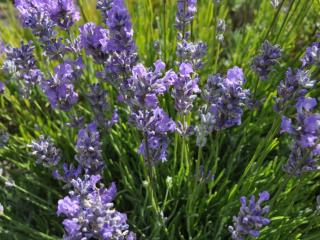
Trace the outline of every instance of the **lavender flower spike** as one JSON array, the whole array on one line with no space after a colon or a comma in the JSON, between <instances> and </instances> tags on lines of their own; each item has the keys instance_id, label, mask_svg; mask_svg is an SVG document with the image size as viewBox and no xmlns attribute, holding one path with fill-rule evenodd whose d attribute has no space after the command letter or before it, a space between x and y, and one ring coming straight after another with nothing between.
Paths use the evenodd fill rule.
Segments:
<instances>
[{"instance_id":1,"label":"lavender flower spike","mask_svg":"<svg viewBox=\"0 0 320 240\"><path fill-rule=\"evenodd\" d=\"M320 113L313 113L312 110L317 106L317 102L314 98L302 97L298 99L296 106L296 119L291 119L283 116L281 127L281 132L284 133L284 132L289 134L293 141L293 146L292 146L290 155L287 163L285 164L284 169L288 174L299 177L303 172L314 171L320 169L318 165L318 161L320 154L319 134L320 132Z\"/></svg>"},{"instance_id":2,"label":"lavender flower spike","mask_svg":"<svg viewBox=\"0 0 320 240\"><path fill-rule=\"evenodd\" d=\"M272 68L279 62L277 61L281 56L281 50L279 45L272 45L266 40L263 44L262 46L261 55L256 56L253 60L252 67L253 71L257 73L259 76L261 80L266 80L269 74L272 70Z\"/></svg>"},{"instance_id":3,"label":"lavender flower spike","mask_svg":"<svg viewBox=\"0 0 320 240\"><path fill-rule=\"evenodd\" d=\"M241 119L243 112L243 107L248 104L249 90L243 89L243 85L245 81L244 75L242 69L238 67L233 68L228 70L226 78L219 75L214 75L209 77L204 93L204 97L209 111L214 115L214 120L215 124L214 129L219 130L229 128L233 126L241 124Z\"/></svg>"},{"instance_id":4,"label":"lavender flower spike","mask_svg":"<svg viewBox=\"0 0 320 240\"><path fill-rule=\"evenodd\" d=\"M74 91L74 87L73 82L79 77L81 73L82 63L82 59L80 58L76 61L66 60L65 62L59 65L54 69L55 75L48 81L42 81L42 88L44 92L45 92L52 107L53 108L59 108L63 110L67 111L77 102L78 98L78 94Z\"/></svg>"},{"instance_id":5,"label":"lavender flower spike","mask_svg":"<svg viewBox=\"0 0 320 240\"><path fill-rule=\"evenodd\" d=\"M176 25L177 29L185 33L188 24L192 21L197 10L197 0L178 0L177 3L177 4ZM182 35L182 39L185 39L184 35L183 37Z\"/></svg>"},{"instance_id":6,"label":"lavender flower spike","mask_svg":"<svg viewBox=\"0 0 320 240\"><path fill-rule=\"evenodd\" d=\"M264 226L269 224L271 220L263 216L269 213L269 206L262 207L261 204L265 201L269 200L270 196L268 192L264 191L264 192L259 193L259 197L258 201L255 201L255 196L251 196L251 197L249 202L247 206L247 198L242 196L240 200L241 204L240 212L237 217L233 217L234 225L227 228L231 234L232 239L237 240L244 240L246 236L250 235L254 238L257 238L260 234L260 229Z\"/></svg>"},{"instance_id":7,"label":"lavender flower spike","mask_svg":"<svg viewBox=\"0 0 320 240\"><path fill-rule=\"evenodd\" d=\"M95 174L100 173L104 166L104 162L103 162L101 146L100 137L96 124L92 123L86 126L86 128L80 130L78 134L77 144L76 145L76 149L77 153L75 158L82 167L86 172L88 174Z\"/></svg>"},{"instance_id":8,"label":"lavender flower spike","mask_svg":"<svg viewBox=\"0 0 320 240\"><path fill-rule=\"evenodd\" d=\"M28 95L33 87L41 82L43 78L42 74L36 65L36 61L33 52L34 47L31 41L27 44L21 43L21 48L15 48L9 47L5 49L7 57L4 63L3 67L4 71L10 74L14 80L16 78L19 85L22 94Z\"/></svg>"},{"instance_id":9,"label":"lavender flower spike","mask_svg":"<svg viewBox=\"0 0 320 240\"><path fill-rule=\"evenodd\" d=\"M80 20L80 13L76 6L74 2L74 0L57 0L53 1L49 1L51 2L51 8L49 9L49 13L52 20L59 26L64 29L69 29L76 21Z\"/></svg>"},{"instance_id":10,"label":"lavender flower spike","mask_svg":"<svg viewBox=\"0 0 320 240\"><path fill-rule=\"evenodd\" d=\"M104 63L108 58L108 53L106 50L109 39L109 31L101 27L89 22L80 27L80 46L85 49L85 50L88 55L92 55L92 56L97 63Z\"/></svg>"},{"instance_id":11,"label":"lavender flower spike","mask_svg":"<svg viewBox=\"0 0 320 240\"><path fill-rule=\"evenodd\" d=\"M320 42L316 42L311 45L311 46L306 49L306 52L304 56L301 60L302 64L302 67L304 67L312 65L320 64Z\"/></svg>"},{"instance_id":12,"label":"lavender flower spike","mask_svg":"<svg viewBox=\"0 0 320 240\"><path fill-rule=\"evenodd\" d=\"M172 95L174 97L175 101L175 106L178 112L182 114L186 114L189 113L193 106L193 102L197 96L196 94L200 92L201 91L198 86L198 78L195 74L193 70L192 65L189 63L182 63L180 66L179 70L179 74L173 84L174 88Z\"/></svg>"},{"instance_id":13,"label":"lavender flower spike","mask_svg":"<svg viewBox=\"0 0 320 240\"><path fill-rule=\"evenodd\" d=\"M59 162L61 158L60 151L58 148L56 148L51 138L46 138L45 136L41 135L37 141L32 141L32 142L29 146L32 150L32 155L33 155L37 158L36 162L37 164L41 164L46 167L51 167L56 166Z\"/></svg>"},{"instance_id":14,"label":"lavender flower spike","mask_svg":"<svg viewBox=\"0 0 320 240\"><path fill-rule=\"evenodd\" d=\"M132 68L137 62L137 57L136 46L133 37L133 30L130 16L128 11L125 5L124 0L112 0L108 1L99 1L97 6L102 12L105 22L108 27L109 33L109 38L105 50L111 56L105 64L105 77L107 80L112 82L115 86L119 86L122 81L121 76L123 77L123 75L127 76L131 73Z\"/></svg>"},{"instance_id":15,"label":"lavender flower spike","mask_svg":"<svg viewBox=\"0 0 320 240\"><path fill-rule=\"evenodd\" d=\"M99 175L85 175L84 179L79 178L72 180L73 190L69 192L69 195L58 201L57 215L63 215L67 217L63 222L65 232L63 239L67 240L74 239L92 239L115 240L135 240L135 235L129 231L129 227L127 223L127 218L126 214L121 213L115 210L112 202L116 195L117 190L115 185L113 182L109 188L99 187L97 185L101 178Z\"/></svg>"}]
</instances>

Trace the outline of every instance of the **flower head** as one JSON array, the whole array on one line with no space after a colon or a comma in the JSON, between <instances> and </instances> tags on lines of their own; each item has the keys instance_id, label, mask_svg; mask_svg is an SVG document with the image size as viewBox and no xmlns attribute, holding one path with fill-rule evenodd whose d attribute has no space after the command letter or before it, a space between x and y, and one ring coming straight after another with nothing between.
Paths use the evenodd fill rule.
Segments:
<instances>
[{"instance_id":1,"label":"flower head","mask_svg":"<svg viewBox=\"0 0 320 240\"><path fill-rule=\"evenodd\" d=\"M5 49L6 55L6 59L3 66L4 71L10 74L13 79L17 79L20 89L23 94L28 94L34 86L40 83L43 78L43 75L37 67L35 58L33 54L34 47L31 41L27 44L21 43L21 48L15 48L9 47Z\"/></svg>"},{"instance_id":2,"label":"flower head","mask_svg":"<svg viewBox=\"0 0 320 240\"><path fill-rule=\"evenodd\" d=\"M238 67L233 68L228 70L226 78L219 75L214 75L209 77L207 83L205 87L204 96L207 106L208 110L213 114L215 124L214 129L219 130L232 127L233 126L241 124L241 119L243 112L243 107L248 104L249 90L243 89L243 85L245 81L244 76L242 69Z\"/></svg>"},{"instance_id":3,"label":"flower head","mask_svg":"<svg viewBox=\"0 0 320 240\"><path fill-rule=\"evenodd\" d=\"M291 148L291 152L288 161L284 167L284 170L289 174L295 176L300 176L302 172L313 171L320 169L317 164L320 154L319 134L320 132L320 113L313 113L313 109L317 106L317 101L313 98L306 97L302 97L297 100L296 107L296 115L295 119L291 119L284 116L282 120L281 129L281 133L288 133L292 140L293 140L293 144Z\"/></svg>"},{"instance_id":4,"label":"flower head","mask_svg":"<svg viewBox=\"0 0 320 240\"><path fill-rule=\"evenodd\" d=\"M272 70L274 66L278 63L278 60L281 56L281 50L279 45L272 45L266 40L263 44L262 46L261 55L256 56L253 60L252 67L253 71L257 73L262 80L266 80L269 74Z\"/></svg>"},{"instance_id":5,"label":"flower head","mask_svg":"<svg viewBox=\"0 0 320 240\"><path fill-rule=\"evenodd\" d=\"M33 140L29 146L31 148L32 152L31 152L36 158L36 162L37 164L41 164L46 167L52 167L57 165L61 159L61 157L60 150L54 145L53 140L49 137L46 138L45 136L41 135L38 140L34 141Z\"/></svg>"},{"instance_id":6,"label":"flower head","mask_svg":"<svg viewBox=\"0 0 320 240\"><path fill-rule=\"evenodd\" d=\"M175 101L175 106L178 112L184 114L190 112L193 106L194 101L197 96L196 94L200 92L201 91L198 86L198 78L196 74L195 76L193 69L192 64L188 63L182 63L179 68L179 73L174 82L173 83L173 89L172 96L174 97Z\"/></svg>"},{"instance_id":7,"label":"flower head","mask_svg":"<svg viewBox=\"0 0 320 240\"><path fill-rule=\"evenodd\" d=\"M77 140L76 149L77 153L75 158L82 167L86 172L88 174L95 174L100 173L104 166L102 155L101 144L100 139L100 135L96 124L92 123L79 131Z\"/></svg>"},{"instance_id":8,"label":"flower head","mask_svg":"<svg viewBox=\"0 0 320 240\"><path fill-rule=\"evenodd\" d=\"M320 42L316 42L311 45L311 46L307 48L304 56L301 60L302 64L302 67L311 66L309 65L319 64L320 62Z\"/></svg>"},{"instance_id":9,"label":"flower head","mask_svg":"<svg viewBox=\"0 0 320 240\"><path fill-rule=\"evenodd\" d=\"M258 201L255 201L255 196L251 196L251 197L249 202L247 206L247 198L242 196L240 200L241 204L239 215L233 218L234 225L227 228L231 234L232 239L238 240L242 240L248 235L253 236L251 237L257 238L260 233L260 229L264 226L269 224L271 220L263 216L269 213L269 206L262 207L261 204L265 201L269 200L269 193L265 191L260 193Z\"/></svg>"},{"instance_id":10,"label":"flower head","mask_svg":"<svg viewBox=\"0 0 320 240\"><path fill-rule=\"evenodd\" d=\"M52 20L59 26L65 29L69 29L74 23L80 19L80 13L76 6L74 2L74 0L54 0L56 1L51 1L51 8L49 9L49 13Z\"/></svg>"},{"instance_id":11,"label":"flower head","mask_svg":"<svg viewBox=\"0 0 320 240\"><path fill-rule=\"evenodd\" d=\"M85 175L84 179L79 178L72 180L73 190L69 192L69 195L58 201L57 215L63 215L67 218L63 222L65 230L64 239L82 239L86 238L99 239L131 240L135 239L134 234L129 232L129 228L126 215L115 210L112 202L116 195L117 189L113 182L109 188L99 187L97 185L101 178L99 175Z\"/></svg>"},{"instance_id":12,"label":"flower head","mask_svg":"<svg viewBox=\"0 0 320 240\"><path fill-rule=\"evenodd\" d=\"M108 46L109 36L108 38L109 31L101 27L89 22L80 27L80 46L85 49L87 54L92 56L97 63L103 63L108 59L107 44Z\"/></svg>"}]
</instances>

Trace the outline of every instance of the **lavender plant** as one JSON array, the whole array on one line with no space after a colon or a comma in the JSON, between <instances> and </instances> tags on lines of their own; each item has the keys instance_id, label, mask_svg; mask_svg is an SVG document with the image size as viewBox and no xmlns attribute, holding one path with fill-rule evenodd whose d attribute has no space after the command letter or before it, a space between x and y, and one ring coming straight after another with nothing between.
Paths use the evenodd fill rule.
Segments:
<instances>
[{"instance_id":1,"label":"lavender plant","mask_svg":"<svg viewBox=\"0 0 320 240\"><path fill-rule=\"evenodd\" d=\"M318 112L319 44L315 35L318 5L315 1L237 1L200 1L192 0L158 1L92 0L83 1L63 0L20 0L3 4L0 0L0 130L0 178L0 239L72 239L76 240L93 239L119 240L148 239L168 240L173 239L318 239L319 217L317 206L319 191L319 130L320 116ZM260 84L253 73L266 82ZM240 211L237 202L240 197Z\"/></svg>"}]
</instances>

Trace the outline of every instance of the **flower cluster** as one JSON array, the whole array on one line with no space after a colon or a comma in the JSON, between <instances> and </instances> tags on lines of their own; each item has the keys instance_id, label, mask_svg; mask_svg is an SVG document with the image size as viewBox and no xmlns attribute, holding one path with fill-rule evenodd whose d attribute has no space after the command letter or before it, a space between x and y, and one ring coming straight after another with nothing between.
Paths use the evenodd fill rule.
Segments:
<instances>
[{"instance_id":1,"label":"flower cluster","mask_svg":"<svg viewBox=\"0 0 320 240\"><path fill-rule=\"evenodd\" d=\"M85 50L87 54L92 56L94 60L98 63L103 63L107 60L109 55L107 50L107 46L109 38L108 33L109 35L109 30L102 28L104 27L97 26L93 23L87 23L80 27L80 46Z\"/></svg>"},{"instance_id":2,"label":"flower cluster","mask_svg":"<svg viewBox=\"0 0 320 240\"><path fill-rule=\"evenodd\" d=\"M105 78L115 86L120 86L121 81L120 76L126 76L130 75L133 66L137 64L137 59L136 46L133 37L133 32L131 20L128 10L126 8L123 0L112 0L108 1L98 1L97 8L101 10L103 16L109 32L107 44L106 44L104 49L109 55L108 60L104 63L105 67Z\"/></svg>"},{"instance_id":3,"label":"flower cluster","mask_svg":"<svg viewBox=\"0 0 320 240\"><path fill-rule=\"evenodd\" d=\"M70 28L76 21L80 20L80 13L75 4L74 5L74 0L57 0L55 1L49 1L50 3L50 7L48 10L51 18L57 25L66 30Z\"/></svg>"},{"instance_id":4,"label":"flower cluster","mask_svg":"<svg viewBox=\"0 0 320 240\"><path fill-rule=\"evenodd\" d=\"M224 35L223 35L226 29L226 24L224 20L222 19L218 19L216 29L216 38L219 42L223 42L224 38Z\"/></svg>"},{"instance_id":5,"label":"flower cluster","mask_svg":"<svg viewBox=\"0 0 320 240\"><path fill-rule=\"evenodd\" d=\"M49 137L46 138L45 136L41 135L38 140L34 141L33 140L29 146L30 147L32 152L31 152L36 158L36 162L37 164L41 164L46 167L52 167L57 165L61 159L61 157L60 150L54 145L53 140Z\"/></svg>"},{"instance_id":6,"label":"flower cluster","mask_svg":"<svg viewBox=\"0 0 320 240\"><path fill-rule=\"evenodd\" d=\"M79 131L76 145L76 149L77 153L75 158L78 162L85 170L87 174L95 174L100 173L104 166L104 163L102 157L102 152L101 148L100 135L97 128L96 124L92 123L85 126L87 127Z\"/></svg>"},{"instance_id":7,"label":"flower cluster","mask_svg":"<svg viewBox=\"0 0 320 240\"><path fill-rule=\"evenodd\" d=\"M311 65L319 64L320 62L320 42L316 42L311 45L311 46L306 49L306 52L304 56L301 60L303 68Z\"/></svg>"},{"instance_id":8,"label":"flower cluster","mask_svg":"<svg viewBox=\"0 0 320 240\"><path fill-rule=\"evenodd\" d=\"M66 186L70 186L72 180L77 178L82 174L82 170L81 166L76 167L72 164L68 165L67 163L63 163L60 170L57 167L54 169L52 174L54 178L67 184L66 185Z\"/></svg>"},{"instance_id":9,"label":"flower cluster","mask_svg":"<svg viewBox=\"0 0 320 240\"><path fill-rule=\"evenodd\" d=\"M239 240L244 240L246 236L250 235L256 239L260 234L260 229L264 226L269 224L270 220L264 216L269 212L269 206L262 207L261 204L265 201L269 200L269 193L265 191L260 193L258 201L255 201L255 196L251 196L248 206L247 203L247 198L242 196L240 200L241 204L240 211L238 216L233 217L234 226L229 226L229 231L231 234L232 239Z\"/></svg>"},{"instance_id":10,"label":"flower cluster","mask_svg":"<svg viewBox=\"0 0 320 240\"><path fill-rule=\"evenodd\" d=\"M175 100L175 105L176 109L179 113L183 115L189 113L193 106L193 103L197 95L196 94L200 92L201 92L198 86L198 80L199 80L197 76L194 72L192 66L192 64L188 63L182 63L179 68L179 74L175 77L175 81L173 83L173 90L172 95Z\"/></svg>"},{"instance_id":11,"label":"flower cluster","mask_svg":"<svg viewBox=\"0 0 320 240\"><path fill-rule=\"evenodd\" d=\"M305 96L305 95L308 91L307 89L314 87L315 81L310 78L309 75L309 71L305 70L299 69L295 72L290 68L286 71L286 76L284 80L280 82L277 92L278 92L276 102L275 109L278 111L282 111L289 107L294 102L299 98Z\"/></svg>"},{"instance_id":12,"label":"flower cluster","mask_svg":"<svg viewBox=\"0 0 320 240\"><path fill-rule=\"evenodd\" d=\"M176 52L178 59L182 62L191 62L195 69L201 69L203 66L203 59L206 54L207 50L207 45L200 41L196 43L186 41L185 39L181 40L183 41L177 42L177 48Z\"/></svg>"},{"instance_id":13,"label":"flower cluster","mask_svg":"<svg viewBox=\"0 0 320 240\"><path fill-rule=\"evenodd\" d=\"M4 71L10 74L13 79L16 79L23 94L29 94L31 88L40 83L43 77L42 73L40 71L37 67L35 58L33 54L34 46L33 48L32 42L25 44L21 41L21 47L17 48L9 47L5 49L6 55L6 59L3 66Z\"/></svg>"},{"instance_id":14,"label":"flower cluster","mask_svg":"<svg viewBox=\"0 0 320 240\"><path fill-rule=\"evenodd\" d=\"M99 175L85 175L84 179L78 178L72 180L73 190L69 192L69 196L59 200L58 205L57 214L59 215L63 214L67 217L63 222L66 233L65 231L64 239L92 239L115 240L134 240L136 236L131 232L129 232L129 228L126 215L115 210L112 202L115 198L117 189L113 182L108 189L102 186L98 187L97 185L101 178Z\"/></svg>"},{"instance_id":15,"label":"flower cluster","mask_svg":"<svg viewBox=\"0 0 320 240\"><path fill-rule=\"evenodd\" d=\"M62 58L67 51L72 49L63 43L62 42L62 38L57 38L57 32L55 31L55 27L58 26L63 29L69 31L69 29L74 23L80 19L80 14L73 0L55 0L51 1L47 0L18 0L14 2L19 14L22 23L24 27L32 29L33 34L38 37L41 43L43 48L46 55L53 59Z\"/></svg>"},{"instance_id":16,"label":"flower cluster","mask_svg":"<svg viewBox=\"0 0 320 240\"><path fill-rule=\"evenodd\" d=\"M312 112L317 104L316 99L307 97L302 97L297 100L296 106L296 119L291 119L286 117L282 117L281 132L285 132L290 135L294 142L292 146L291 151L288 162L284 167L284 170L291 175L298 176L303 172L309 171L313 171L319 169L317 162L319 158L320 154L319 134L320 132L320 114Z\"/></svg>"},{"instance_id":17,"label":"flower cluster","mask_svg":"<svg viewBox=\"0 0 320 240\"><path fill-rule=\"evenodd\" d=\"M175 131L175 124L161 108L159 107L158 96L164 94L173 83L176 78L176 74L171 70L163 74L165 68L165 64L159 60L154 64L155 67L154 71L149 71L141 64L134 66L132 72L132 76L126 84L128 89L127 94L127 98L126 100L130 106L131 114L130 120L143 134L144 139L139 148L139 152L144 156L147 161L154 162L166 160L166 153L168 144L167 133Z\"/></svg>"},{"instance_id":18,"label":"flower cluster","mask_svg":"<svg viewBox=\"0 0 320 240\"><path fill-rule=\"evenodd\" d=\"M78 94L74 91L74 87L73 82L80 76L82 67L82 59L80 58L75 61L67 60L61 64L54 68L54 73L55 73L53 77L47 81L42 81L42 88L47 96L50 103L53 108L59 108L66 111L70 109L78 100Z\"/></svg>"},{"instance_id":19,"label":"flower cluster","mask_svg":"<svg viewBox=\"0 0 320 240\"><path fill-rule=\"evenodd\" d=\"M178 30L177 47L176 53L180 64L184 62L188 62L192 64L195 69L200 69L203 65L203 59L206 53L207 47L204 43L200 41L195 43L188 41L190 37L190 33L189 29L192 21L197 10L196 6L197 4L197 0L178 0L177 3L176 26L177 30Z\"/></svg>"},{"instance_id":20,"label":"flower cluster","mask_svg":"<svg viewBox=\"0 0 320 240\"><path fill-rule=\"evenodd\" d=\"M253 60L252 67L253 71L257 73L262 81L267 79L269 74L272 70L274 66L278 63L278 60L281 56L281 50L279 45L271 45L267 40L262 44L261 55L256 56Z\"/></svg>"},{"instance_id":21,"label":"flower cluster","mask_svg":"<svg viewBox=\"0 0 320 240\"><path fill-rule=\"evenodd\" d=\"M16 0L15 4L24 27L31 28L36 36L49 39L54 33L52 28L56 25L64 29L69 29L74 23L80 19L80 14L76 6L72 0Z\"/></svg>"},{"instance_id":22,"label":"flower cluster","mask_svg":"<svg viewBox=\"0 0 320 240\"><path fill-rule=\"evenodd\" d=\"M243 88L244 81L245 81L242 69L238 67L234 67L228 70L226 78L219 75L210 76L204 89L203 97L205 101L205 104L202 108L200 114L200 124L196 127L197 139L196 143L199 147L203 147L206 143L207 136L214 130L219 131L236 125L240 125L243 112L243 107L249 104L249 90Z\"/></svg>"},{"instance_id":23,"label":"flower cluster","mask_svg":"<svg viewBox=\"0 0 320 240\"><path fill-rule=\"evenodd\" d=\"M193 19L195 14L197 11L197 0L178 0L177 3L176 25L176 28L182 32L180 33L186 34L186 28L188 24L190 24ZM183 35L182 39L186 38Z\"/></svg>"},{"instance_id":24,"label":"flower cluster","mask_svg":"<svg viewBox=\"0 0 320 240\"><path fill-rule=\"evenodd\" d=\"M219 75L214 75L209 77L207 83L205 87L204 97L208 105L208 110L213 113L215 120L215 130L219 130L232 127L232 126L241 124L241 119L243 112L243 107L248 104L249 90L243 88L245 81L244 75L242 69L238 67L234 67L228 70L226 77L223 77Z\"/></svg>"},{"instance_id":25,"label":"flower cluster","mask_svg":"<svg viewBox=\"0 0 320 240\"><path fill-rule=\"evenodd\" d=\"M158 162L159 161L166 161L167 157L168 138L167 133L175 131L175 123L169 117L161 108L157 107L157 108L149 110L134 112L132 113L131 120L136 125L138 129L142 131L144 135L144 139L141 144L139 148L139 153L142 154L149 164Z\"/></svg>"}]
</instances>

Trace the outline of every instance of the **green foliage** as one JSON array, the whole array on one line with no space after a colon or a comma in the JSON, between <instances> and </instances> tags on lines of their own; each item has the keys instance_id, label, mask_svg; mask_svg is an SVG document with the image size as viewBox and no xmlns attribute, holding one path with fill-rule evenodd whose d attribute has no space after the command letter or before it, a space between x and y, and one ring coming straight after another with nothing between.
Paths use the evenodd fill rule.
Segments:
<instances>
[{"instance_id":1,"label":"green foliage","mask_svg":"<svg viewBox=\"0 0 320 240\"><path fill-rule=\"evenodd\" d=\"M108 185L111 181L115 181L119 190L116 205L117 209L128 214L130 228L137 233L139 239L192 239L196 240L217 239L229 239L228 227L239 210L239 198L268 190L271 195L271 224L264 228L259 239L298 239L311 240L320 239L320 216L315 212L316 204L315 199L320 187L320 173L304 174L301 179L288 178L281 168L288 158L288 143L279 136L280 117L273 110L275 91L287 68L297 66L306 47L312 43L318 30L320 3L314 0L282 1L278 9L272 7L269 0L222 0L220 5L214 5L212 0L198 0L198 11L192 25L192 39L204 41L208 46L205 68L200 73L200 85L204 85L208 74L218 72L224 73L226 69L235 65L244 68L248 86L258 99L263 99L260 107L246 112L241 126L210 135L207 146L199 152L193 137L183 141L178 135L171 136L169 160L152 168L152 180L148 175L148 167L137 153L141 135L126 123L127 109L120 109L121 122L110 131L101 133L103 140L103 152L107 167L105 171L104 183ZM61 223L62 219L56 216L56 203L66 192L60 183L54 180L48 170L35 165L27 147L31 140L42 134L51 136L62 150L64 161L72 162L77 131L67 127L68 117L64 112L51 109L44 95L38 89L30 100L22 99L15 89L15 84L11 84L4 95L0 95L0 129L5 128L10 134L9 144L0 149L0 166L3 170L0 180L0 202L5 206L4 214L0 219L0 239L59 239L63 234ZM127 4L132 18L140 59L147 67L160 57L170 68L175 68L176 31L174 27L176 7L174 0L128 0ZM250 69L251 59L257 54L264 39L281 45L284 53L279 66L268 81L260 82ZM14 13L13 5L8 1L0 1L1 16L0 37L7 43L18 45L20 41L34 38L30 32L22 29ZM100 14L95 10L95 0L79 0L83 21L101 22ZM86 83L95 81L93 65L90 59L86 59L81 85L85 89ZM218 19L224 19L228 27L222 44L215 40L215 27ZM215 175L211 182L198 178L196 169L199 162ZM90 106L82 99L73 111L90 119ZM164 99L163 106L170 114L174 112L173 103ZM41 51L36 49L41 68L53 68L41 61ZM154 47L155 40L160 40L162 55L158 54ZM12 178L15 183L13 187L5 187L4 183ZM115 101L116 93L110 93L110 101ZM197 119L197 110L189 118ZM78 34L75 27L73 34ZM6 76L0 75L1 81Z\"/></svg>"}]
</instances>

